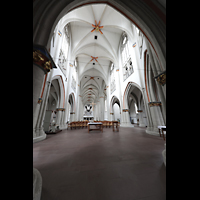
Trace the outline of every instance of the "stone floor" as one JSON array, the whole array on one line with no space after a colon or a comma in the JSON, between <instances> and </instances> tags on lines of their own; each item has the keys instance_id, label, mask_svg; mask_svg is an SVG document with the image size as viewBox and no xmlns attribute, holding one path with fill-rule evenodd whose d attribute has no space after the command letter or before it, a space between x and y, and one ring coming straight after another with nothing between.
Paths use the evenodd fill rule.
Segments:
<instances>
[{"instance_id":1,"label":"stone floor","mask_svg":"<svg viewBox=\"0 0 200 200\"><path fill-rule=\"evenodd\" d=\"M145 128L141 128L136 126L131 128L120 127L119 132L113 132L111 128L104 128L103 133L99 131L91 131L89 134L87 129L65 130L55 135L47 135L46 139L40 142L33 144L33 167L39 170L41 174L43 183L42 188L41 200L166 200L166 168L163 162L162 154L165 142L162 137L145 134Z\"/></svg>"}]
</instances>

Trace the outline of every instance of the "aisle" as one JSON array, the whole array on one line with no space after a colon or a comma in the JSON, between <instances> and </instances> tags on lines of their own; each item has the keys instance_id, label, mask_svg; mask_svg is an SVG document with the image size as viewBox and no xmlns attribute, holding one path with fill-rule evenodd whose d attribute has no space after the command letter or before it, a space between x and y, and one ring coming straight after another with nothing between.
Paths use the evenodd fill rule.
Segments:
<instances>
[{"instance_id":1,"label":"aisle","mask_svg":"<svg viewBox=\"0 0 200 200\"><path fill-rule=\"evenodd\" d=\"M41 200L128 200L136 200L142 198L145 200L162 200L166 199L166 169L163 163L162 152L164 149L164 140L160 137L149 135L145 133L145 128L128 128L120 127L120 132L112 132L112 128L104 128L104 132L97 131L93 131L88 134L87 129L69 130L65 130L55 135L47 135L47 139L33 144L33 166L40 171L43 181Z\"/></svg>"}]
</instances>

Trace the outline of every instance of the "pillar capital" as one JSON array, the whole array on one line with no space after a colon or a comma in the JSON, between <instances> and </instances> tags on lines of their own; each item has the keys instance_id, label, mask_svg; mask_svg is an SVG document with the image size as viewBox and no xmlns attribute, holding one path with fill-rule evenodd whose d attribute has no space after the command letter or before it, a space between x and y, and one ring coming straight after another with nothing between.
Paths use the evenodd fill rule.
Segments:
<instances>
[{"instance_id":1,"label":"pillar capital","mask_svg":"<svg viewBox=\"0 0 200 200\"><path fill-rule=\"evenodd\" d=\"M44 71L45 74L49 72L51 68L57 68L52 58L51 57L51 56L47 50L46 47L39 45L33 44L33 63Z\"/></svg>"},{"instance_id":2,"label":"pillar capital","mask_svg":"<svg viewBox=\"0 0 200 200\"><path fill-rule=\"evenodd\" d=\"M65 108L56 108L56 111L65 111Z\"/></svg>"},{"instance_id":3,"label":"pillar capital","mask_svg":"<svg viewBox=\"0 0 200 200\"><path fill-rule=\"evenodd\" d=\"M124 109L121 111L125 112L129 112L129 109Z\"/></svg>"},{"instance_id":4,"label":"pillar capital","mask_svg":"<svg viewBox=\"0 0 200 200\"><path fill-rule=\"evenodd\" d=\"M111 113L109 114L114 115L114 113Z\"/></svg>"},{"instance_id":5,"label":"pillar capital","mask_svg":"<svg viewBox=\"0 0 200 200\"><path fill-rule=\"evenodd\" d=\"M70 114L75 114L75 112L70 112Z\"/></svg>"},{"instance_id":6,"label":"pillar capital","mask_svg":"<svg viewBox=\"0 0 200 200\"><path fill-rule=\"evenodd\" d=\"M137 112L143 112L143 110L137 110Z\"/></svg>"},{"instance_id":7,"label":"pillar capital","mask_svg":"<svg viewBox=\"0 0 200 200\"><path fill-rule=\"evenodd\" d=\"M161 102L150 102L148 103L150 107L157 106L161 106L162 105Z\"/></svg>"}]
</instances>

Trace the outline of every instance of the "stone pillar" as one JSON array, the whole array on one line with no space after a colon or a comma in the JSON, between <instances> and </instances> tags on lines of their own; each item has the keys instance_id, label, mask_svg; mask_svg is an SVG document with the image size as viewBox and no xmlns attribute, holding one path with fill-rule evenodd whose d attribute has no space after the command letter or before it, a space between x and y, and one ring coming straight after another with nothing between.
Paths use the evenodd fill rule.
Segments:
<instances>
[{"instance_id":1,"label":"stone pillar","mask_svg":"<svg viewBox=\"0 0 200 200\"><path fill-rule=\"evenodd\" d=\"M44 70L43 70L37 66L38 65L33 64L33 130L35 127L37 120L38 113L40 105L38 104L40 104L42 100L41 98L39 99L42 87L42 85L45 73ZM33 131L33 137L37 136L35 134L35 130L34 130Z\"/></svg>"},{"instance_id":2,"label":"stone pillar","mask_svg":"<svg viewBox=\"0 0 200 200\"><path fill-rule=\"evenodd\" d=\"M56 108L57 116L56 122L56 126L59 126L59 130L62 125L62 120L63 110L65 110L65 108Z\"/></svg>"},{"instance_id":3,"label":"stone pillar","mask_svg":"<svg viewBox=\"0 0 200 200\"><path fill-rule=\"evenodd\" d=\"M104 98L102 95L99 100L100 106L100 114L99 112L100 115L99 116L101 121L105 120L104 119L104 109L105 111L104 104Z\"/></svg>"},{"instance_id":4,"label":"stone pillar","mask_svg":"<svg viewBox=\"0 0 200 200\"><path fill-rule=\"evenodd\" d=\"M35 45L34 43L33 48L33 142L37 142L42 140L46 138L46 135L43 130L39 131L39 134L36 130L40 108L43 96L44 88L46 81L46 77L48 76L43 77L53 68L57 68L54 63L49 53L45 47L40 45Z\"/></svg>"},{"instance_id":5,"label":"stone pillar","mask_svg":"<svg viewBox=\"0 0 200 200\"><path fill-rule=\"evenodd\" d=\"M149 102L148 104L150 108L150 112L152 120L152 125L148 127L148 130L147 128L146 133L159 136L158 128L156 127L160 126L164 126L165 125L163 119L160 108L161 104L161 102Z\"/></svg>"},{"instance_id":6,"label":"stone pillar","mask_svg":"<svg viewBox=\"0 0 200 200\"><path fill-rule=\"evenodd\" d=\"M114 113L110 113L110 120L113 121L114 119Z\"/></svg>"},{"instance_id":7,"label":"stone pillar","mask_svg":"<svg viewBox=\"0 0 200 200\"><path fill-rule=\"evenodd\" d=\"M163 159L165 165L166 167L166 143L164 144L165 148L162 153Z\"/></svg>"},{"instance_id":8,"label":"stone pillar","mask_svg":"<svg viewBox=\"0 0 200 200\"><path fill-rule=\"evenodd\" d=\"M40 200L41 196L42 186L42 178L40 172L35 168L33 168L33 200Z\"/></svg>"},{"instance_id":9,"label":"stone pillar","mask_svg":"<svg viewBox=\"0 0 200 200\"><path fill-rule=\"evenodd\" d=\"M66 129L67 127L66 121L64 120L66 120L65 115L65 108L62 108L61 115L60 125L59 128L62 129Z\"/></svg>"},{"instance_id":10,"label":"stone pillar","mask_svg":"<svg viewBox=\"0 0 200 200\"><path fill-rule=\"evenodd\" d=\"M74 120L74 118L75 112L70 112L70 122L73 122Z\"/></svg>"},{"instance_id":11,"label":"stone pillar","mask_svg":"<svg viewBox=\"0 0 200 200\"><path fill-rule=\"evenodd\" d=\"M144 125L143 116L143 111L141 110L137 110L139 117L139 127L146 127L145 123Z\"/></svg>"},{"instance_id":12,"label":"stone pillar","mask_svg":"<svg viewBox=\"0 0 200 200\"><path fill-rule=\"evenodd\" d=\"M134 125L130 123L130 118L129 109L122 109L121 123L120 126L125 127L134 127Z\"/></svg>"}]
</instances>

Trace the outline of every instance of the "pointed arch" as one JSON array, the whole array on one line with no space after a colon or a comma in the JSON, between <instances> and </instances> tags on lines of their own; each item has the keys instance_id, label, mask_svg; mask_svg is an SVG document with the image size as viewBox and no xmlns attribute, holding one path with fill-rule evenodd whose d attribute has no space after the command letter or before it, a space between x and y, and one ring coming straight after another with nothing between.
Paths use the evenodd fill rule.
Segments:
<instances>
[{"instance_id":1,"label":"pointed arch","mask_svg":"<svg viewBox=\"0 0 200 200\"><path fill-rule=\"evenodd\" d=\"M75 100L75 96L73 92L72 91L69 95L69 99L68 97L69 104L71 102L72 104L71 107L72 105L72 110L70 111L75 112L76 111L76 107L75 102L76 104ZM72 102L71 101L72 100Z\"/></svg>"},{"instance_id":2,"label":"pointed arch","mask_svg":"<svg viewBox=\"0 0 200 200\"><path fill-rule=\"evenodd\" d=\"M113 113L113 106L116 102L119 106L120 108L121 106L120 105L120 101L115 95L111 98L110 105L110 113Z\"/></svg>"},{"instance_id":3,"label":"pointed arch","mask_svg":"<svg viewBox=\"0 0 200 200\"><path fill-rule=\"evenodd\" d=\"M60 92L61 90L60 95L60 106L58 107L64 108L65 104L65 88L62 76L60 75L54 75L56 76L52 77L51 82L56 79L57 79L60 87Z\"/></svg>"},{"instance_id":4,"label":"pointed arch","mask_svg":"<svg viewBox=\"0 0 200 200\"><path fill-rule=\"evenodd\" d=\"M123 109L127 109L128 107L128 105L127 98L131 87L134 86L138 88L141 92L143 95L142 89L139 85L134 82L128 82L128 83L125 89L123 97Z\"/></svg>"}]
</instances>

